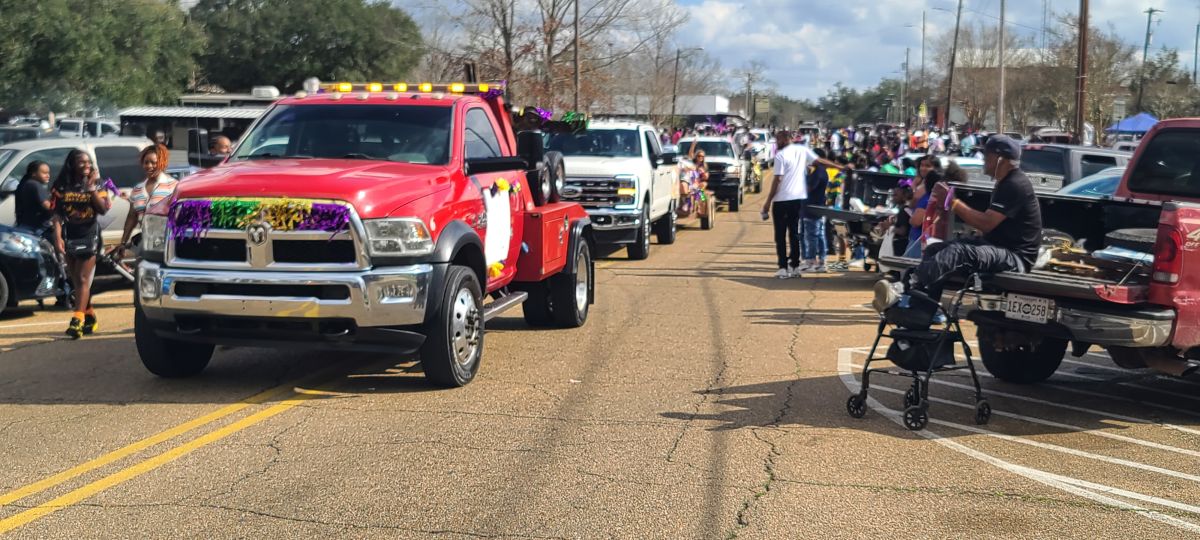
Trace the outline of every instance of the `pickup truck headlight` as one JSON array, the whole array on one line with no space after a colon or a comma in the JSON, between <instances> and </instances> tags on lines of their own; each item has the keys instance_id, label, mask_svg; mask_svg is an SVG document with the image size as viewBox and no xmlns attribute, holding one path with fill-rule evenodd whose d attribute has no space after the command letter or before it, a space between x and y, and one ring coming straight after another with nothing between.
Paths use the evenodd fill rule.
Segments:
<instances>
[{"instance_id":1,"label":"pickup truck headlight","mask_svg":"<svg viewBox=\"0 0 1200 540\"><path fill-rule=\"evenodd\" d=\"M0 236L0 251L8 255L18 257L25 258L39 250L38 242L31 237L22 234L9 232Z\"/></svg>"},{"instance_id":2,"label":"pickup truck headlight","mask_svg":"<svg viewBox=\"0 0 1200 540\"><path fill-rule=\"evenodd\" d=\"M637 201L638 189L638 177L635 175L618 175L613 178L617 183L617 193L616 206L635 206Z\"/></svg>"},{"instance_id":3,"label":"pickup truck headlight","mask_svg":"<svg viewBox=\"0 0 1200 540\"><path fill-rule=\"evenodd\" d=\"M417 218L390 218L386 219L364 220L369 253L374 256L418 256L432 253L434 246L430 233L424 222Z\"/></svg>"},{"instance_id":4,"label":"pickup truck headlight","mask_svg":"<svg viewBox=\"0 0 1200 540\"><path fill-rule=\"evenodd\" d=\"M167 220L166 216L150 214L146 213L143 218L141 228L141 244L143 255L150 254L161 254L165 251L167 235L166 224Z\"/></svg>"}]
</instances>

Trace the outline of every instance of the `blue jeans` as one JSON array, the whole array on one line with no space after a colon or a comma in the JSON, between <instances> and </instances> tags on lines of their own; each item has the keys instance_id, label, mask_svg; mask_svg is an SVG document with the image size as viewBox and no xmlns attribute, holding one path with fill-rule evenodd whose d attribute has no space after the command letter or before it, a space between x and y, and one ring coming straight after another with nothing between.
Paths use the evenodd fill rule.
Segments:
<instances>
[{"instance_id":1,"label":"blue jeans","mask_svg":"<svg viewBox=\"0 0 1200 540\"><path fill-rule=\"evenodd\" d=\"M806 217L803 218L803 258L806 260L823 260L828 252L827 239L825 232L825 224L824 217Z\"/></svg>"}]
</instances>

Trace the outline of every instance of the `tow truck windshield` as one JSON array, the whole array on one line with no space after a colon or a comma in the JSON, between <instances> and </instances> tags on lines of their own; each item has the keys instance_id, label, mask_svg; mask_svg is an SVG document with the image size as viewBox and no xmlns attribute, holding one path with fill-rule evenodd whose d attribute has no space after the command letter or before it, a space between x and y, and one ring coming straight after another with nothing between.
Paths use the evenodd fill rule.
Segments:
<instances>
[{"instance_id":1,"label":"tow truck windshield","mask_svg":"<svg viewBox=\"0 0 1200 540\"><path fill-rule=\"evenodd\" d=\"M637 130L629 129L612 129L610 130L592 130L582 133L560 133L550 136L547 147L551 150L559 151L565 156L635 157L641 156L641 148Z\"/></svg>"},{"instance_id":2,"label":"tow truck windshield","mask_svg":"<svg viewBox=\"0 0 1200 540\"><path fill-rule=\"evenodd\" d=\"M366 159L436 165L447 164L450 155L451 107L376 105L321 105L321 106L285 105L274 108L246 135L233 156L233 160L292 158Z\"/></svg>"}]
</instances>

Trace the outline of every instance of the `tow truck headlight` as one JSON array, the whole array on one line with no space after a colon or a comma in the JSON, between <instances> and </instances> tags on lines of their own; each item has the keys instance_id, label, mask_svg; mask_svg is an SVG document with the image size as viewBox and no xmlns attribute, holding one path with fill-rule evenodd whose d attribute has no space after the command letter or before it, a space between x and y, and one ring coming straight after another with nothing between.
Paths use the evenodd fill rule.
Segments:
<instances>
[{"instance_id":1,"label":"tow truck headlight","mask_svg":"<svg viewBox=\"0 0 1200 540\"><path fill-rule=\"evenodd\" d=\"M368 220L364 221L368 244L369 253L374 256L414 256L427 255L433 251L434 245L429 231L424 222L417 218L391 218Z\"/></svg>"},{"instance_id":2,"label":"tow truck headlight","mask_svg":"<svg viewBox=\"0 0 1200 540\"><path fill-rule=\"evenodd\" d=\"M143 255L152 254L157 254L161 255L165 250L167 233L166 220L166 216L150 214L146 213L143 218L141 230L141 244Z\"/></svg>"},{"instance_id":3,"label":"tow truck headlight","mask_svg":"<svg viewBox=\"0 0 1200 540\"><path fill-rule=\"evenodd\" d=\"M617 196L616 203L617 206L632 206L636 205L638 189L637 190L638 178L636 175L618 175L613 178L617 183L617 188L616 192Z\"/></svg>"},{"instance_id":4,"label":"tow truck headlight","mask_svg":"<svg viewBox=\"0 0 1200 540\"><path fill-rule=\"evenodd\" d=\"M38 243L32 238L22 234L16 233L7 233L0 236L0 251L11 256L25 258L34 253L38 250Z\"/></svg>"}]
</instances>

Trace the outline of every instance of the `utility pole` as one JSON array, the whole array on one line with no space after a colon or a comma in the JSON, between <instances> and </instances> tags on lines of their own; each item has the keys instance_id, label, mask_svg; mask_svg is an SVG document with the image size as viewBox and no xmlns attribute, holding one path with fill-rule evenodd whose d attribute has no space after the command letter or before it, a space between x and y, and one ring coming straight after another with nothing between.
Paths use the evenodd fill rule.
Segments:
<instances>
[{"instance_id":1,"label":"utility pole","mask_svg":"<svg viewBox=\"0 0 1200 540\"><path fill-rule=\"evenodd\" d=\"M1084 135L1084 131L1087 89L1088 57L1089 9L1088 0L1080 0L1078 48L1077 83L1075 111L1075 129L1077 141L1082 144Z\"/></svg>"},{"instance_id":2,"label":"utility pole","mask_svg":"<svg viewBox=\"0 0 1200 540\"><path fill-rule=\"evenodd\" d=\"M999 38L998 42L999 52L999 95L997 107L997 133L1004 133L1005 72L1005 0L1000 0L1000 11Z\"/></svg>"},{"instance_id":3,"label":"utility pole","mask_svg":"<svg viewBox=\"0 0 1200 540\"><path fill-rule=\"evenodd\" d=\"M580 22L579 18L580 8L579 4L581 0L574 0L574 19L573 23L574 29L574 49L573 53L574 73L574 111L580 111L580 88L581 84L580 71Z\"/></svg>"},{"instance_id":4,"label":"utility pole","mask_svg":"<svg viewBox=\"0 0 1200 540\"><path fill-rule=\"evenodd\" d=\"M955 29L951 55L947 85L946 109L943 115L943 120L941 128L944 131L949 128L952 103L953 87L953 77L955 68L957 48L961 19L963 0L959 0L957 8Z\"/></svg>"},{"instance_id":5,"label":"utility pole","mask_svg":"<svg viewBox=\"0 0 1200 540\"><path fill-rule=\"evenodd\" d=\"M926 11L922 10L922 28L921 51L920 79L923 86L925 82L925 57L926 35Z\"/></svg>"},{"instance_id":6,"label":"utility pole","mask_svg":"<svg viewBox=\"0 0 1200 540\"><path fill-rule=\"evenodd\" d=\"M1192 84L1196 86L1197 72L1197 60L1200 59L1200 23L1198 23L1196 27L1196 34L1195 39L1193 63Z\"/></svg>"},{"instance_id":7,"label":"utility pole","mask_svg":"<svg viewBox=\"0 0 1200 540\"><path fill-rule=\"evenodd\" d=\"M1148 58L1148 49L1151 37L1151 26L1154 14L1164 12L1152 7L1146 10L1147 18L1147 22L1143 53L1143 60L1140 71L1139 80L1139 89L1135 108L1138 112L1142 112L1142 107L1144 92L1146 72L1146 66Z\"/></svg>"},{"instance_id":8,"label":"utility pole","mask_svg":"<svg viewBox=\"0 0 1200 540\"><path fill-rule=\"evenodd\" d=\"M910 49L906 47L906 52L905 56L904 69L905 75L904 84L902 88L902 94L901 101L903 109L903 116L901 121L907 128L911 109L909 102L911 96L909 92L909 55Z\"/></svg>"},{"instance_id":9,"label":"utility pole","mask_svg":"<svg viewBox=\"0 0 1200 540\"><path fill-rule=\"evenodd\" d=\"M682 51L681 49L677 49L674 71L671 110L671 118L670 122L673 127L675 123L678 86L678 79L679 67Z\"/></svg>"}]
</instances>

